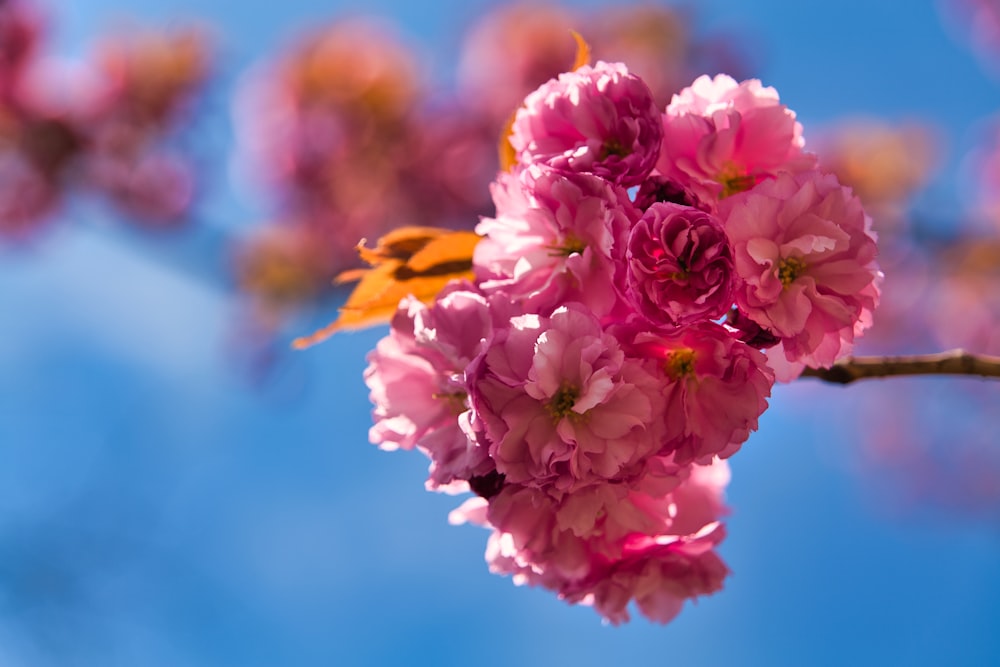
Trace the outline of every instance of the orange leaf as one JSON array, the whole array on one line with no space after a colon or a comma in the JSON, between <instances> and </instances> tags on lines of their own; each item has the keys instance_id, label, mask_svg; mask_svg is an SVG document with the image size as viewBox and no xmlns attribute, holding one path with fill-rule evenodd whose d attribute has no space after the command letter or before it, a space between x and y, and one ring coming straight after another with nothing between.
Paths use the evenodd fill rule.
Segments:
<instances>
[{"instance_id":1,"label":"orange leaf","mask_svg":"<svg viewBox=\"0 0 1000 667\"><path fill-rule=\"evenodd\" d=\"M378 240L375 248L370 249L359 243L359 255L373 268L347 271L338 276L337 282L359 281L334 322L308 336L295 339L292 344L295 349L302 349L322 341L338 331L358 329L388 321L395 312L401 299L409 295L429 303L453 279L473 279L472 255L480 236L468 231L453 231L424 227L406 227L391 232Z\"/></svg>"},{"instance_id":2,"label":"orange leaf","mask_svg":"<svg viewBox=\"0 0 1000 667\"><path fill-rule=\"evenodd\" d=\"M510 140L513 133L513 125L518 111L516 111L510 115L501 132L498 144L498 151L500 167L501 172L511 172L517 163L517 154Z\"/></svg>"},{"instance_id":3,"label":"orange leaf","mask_svg":"<svg viewBox=\"0 0 1000 667\"><path fill-rule=\"evenodd\" d=\"M406 260L433 238L440 236L446 231L440 228L428 227L409 226L392 230L377 240L375 249L366 248L364 238L357 246L358 253L362 260L373 266L384 260L391 259Z\"/></svg>"},{"instance_id":4,"label":"orange leaf","mask_svg":"<svg viewBox=\"0 0 1000 667\"><path fill-rule=\"evenodd\" d=\"M576 55L572 70L575 70L590 64L591 56L591 50L589 45L582 36L574 30L570 30L571 34L576 42Z\"/></svg>"},{"instance_id":5,"label":"orange leaf","mask_svg":"<svg viewBox=\"0 0 1000 667\"><path fill-rule=\"evenodd\" d=\"M414 252L406 262L406 266L411 270L424 276L441 275L449 273L470 271L472 266L472 258L474 249L482 237L470 231L453 231L428 240L423 246Z\"/></svg>"}]
</instances>

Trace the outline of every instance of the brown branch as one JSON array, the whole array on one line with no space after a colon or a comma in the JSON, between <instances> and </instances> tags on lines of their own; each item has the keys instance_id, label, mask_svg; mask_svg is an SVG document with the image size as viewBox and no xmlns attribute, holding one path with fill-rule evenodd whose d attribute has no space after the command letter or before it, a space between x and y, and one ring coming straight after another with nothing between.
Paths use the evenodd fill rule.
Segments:
<instances>
[{"instance_id":1,"label":"brown branch","mask_svg":"<svg viewBox=\"0 0 1000 667\"><path fill-rule=\"evenodd\" d=\"M961 375L1000 379L1000 357L972 354L959 349L933 354L919 355L872 357L849 357L826 369L806 368L800 377L811 377L837 384L848 384L860 379L900 376L935 375Z\"/></svg>"}]
</instances>

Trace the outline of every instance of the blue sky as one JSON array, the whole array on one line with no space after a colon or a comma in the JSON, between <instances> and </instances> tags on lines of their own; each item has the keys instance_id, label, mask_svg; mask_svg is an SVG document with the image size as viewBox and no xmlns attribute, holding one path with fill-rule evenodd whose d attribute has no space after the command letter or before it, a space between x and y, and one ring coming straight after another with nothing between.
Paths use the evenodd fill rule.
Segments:
<instances>
[{"instance_id":1,"label":"blue sky","mask_svg":"<svg viewBox=\"0 0 1000 667\"><path fill-rule=\"evenodd\" d=\"M370 407L361 377L365 354L385 331L349 334L303 353L285 355L266 386L252 386L234 369L231 334L238 308L225 290L174 260L183 241L149 241L97 219L84 207L27 252L0 256L0 665L22 666L507 665L728 664L750 665L987 664L1000 662L1000 514L960 514L925 504L906 505L860 467L856 413L891 385L843 388L804 383L777 389L759 431L733 460L729 535L721 552L734 572L723 592L689 607L667 628L637 619L624 628L604 627L590 609L569 607L542 590L521 589L486 572L484 530L450 526L445 519L457 500L423 492L426 462L415 454L381 452L366 443ZM1000 88L945 31L933 3L900 1L827 3L712 1L698 3L703 26L732 28L749 34L764 82L775 86L809 131L844 115L873 114L895 121L916 116L939 123L953 144L936 188L954 199L954 167L977 122L1000 109ZM231 0L64 0L50 3L59 50L73 54L125 14L145 23L200 16L217 31L228 75L265 56L300 28L359 7L306 0L236 3ZM393 17L441 70L450 67L459 31L486 2L401 3L376 0L363 7ZM213 224L237 225L253 207L228 190L210 203Z\"/></svg>"}]
</instances>

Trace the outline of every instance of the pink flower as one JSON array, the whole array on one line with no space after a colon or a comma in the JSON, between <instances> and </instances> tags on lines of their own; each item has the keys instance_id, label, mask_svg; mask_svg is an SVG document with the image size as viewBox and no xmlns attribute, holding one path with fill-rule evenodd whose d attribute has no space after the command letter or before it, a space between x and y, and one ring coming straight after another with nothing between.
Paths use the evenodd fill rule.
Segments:
<instances>
[{"instance_id":1,"label":"pink flower","mask_svg":"<svg viewBox=\"0 0 1000 667\"><path fill-rule=\"evenodd\" d=\"M657 170L666 176L692 185L706 199L725 197L745 190L782 170L799 171L810 168L815 164L815 156L803 152L802 128L792 111L780 103L777 92L754 79L738 83L729 76L720 74L715 77L701 76L690 86L674 96L663 117L664 135Z\"/></svg>"},{"instance_id":2,"label":"pink flower","mask_svg":"<svg viewBox=\"0 0 1000 667\"><path fill-rule=\"evenodd\" d=\"M715 522L693 536L673 537L659 536L636 539L626 550L623 558L589 581L578 582L563 592L563 598L570 602L578 601L593 605L602 616L615 625L631 619L626 606L633 599L642 614L651 620L663 624L672 620L681 610L685 601L720 591L729 570L714 549L725 536L724 525Z\"/></svg>"},{"instance_id":3,"label":"pink flower","mask_svg":"<svg viewBox=\"0 0 1000 667\"><path fill-rule=\"evenodd\" d=\"M365 377L375 406L370 441L385 450L421 448L432 460L429 489L452 486L446 490L468 490L463 482L475 475L485 475L493 469L486 452L468 439L460 426L459 417L468 407L464 369L478 353L490 335L491 319L485 298L461 283L457 283L440 294L434 306L428 307L411 297L404 299L393 320L389 335L381 340L370 355Z\"/></svg>"},{"instance_id":4,"label":"pink flower","mask_svg":"<svg viewBox=\"0 0 1000 667\"><path fill-rule=\"evenodd\" d=\"M757 427L759 417L767 407L774 376L763 354L738 340L723 327L712 322L703 322L672 331L648 332L639 330L626 347L633 354L641 353L655 361L662 383L661 391L666 400L665 414L665 451L672 451L677 463L709 463L714 456L727 457L733 454Z\"/></svg>"},{"instance_id":5,"label":"pink flower","mask_svg":"<svg viewBox=\"0 0 1000 667\"><path fill-rule=\"evenodd\" d=\"M626 358L615 338L603 332L598 320L583 306L575 302L557 309L550 317L528 315L512 318L507 329L499 333L470 378L471 402L476 418L481 421L480 444L488 448L498 470L512 483L569 490L608 480L631 480L642 476L644 460L658 451L662 443L660 383L635 359Z\"/></svg>"},{"instance_id":6,"label":"pink flower","mask_svg":"<svg viewBox=\"0 0 1000 667\"><path fill-rule=\"evenodd\" d=\"M601 316L611 311L620 298L615 286L614 277L624 253L624 244L628 230L640 216L625 191L597 177L586 174L562 174L540 166L534 166L499 176L491 189L497 210L496 218L484 218L475 230L485 237L475 248L474 262L483 290L502 291L532 312L544 312L570 300L582 302Z\"/></svg>"},{"instance_id":7,"label":"pink flower","mask_svg":"<svg viewBox=\"0 0 1000 667\"><path fill-rule=\"evenodd\" d=\"M729 310L733 302L734 279L732 253L728 239L720 221L713 216L692 207L666 203L653 203L631 231L626 252L627 272L627 294L640 313L657 324L680 325L719 318Z\"/></svg>"},{"instance_id":8,"label":"pink flower","mask_svg":"<svg viewBox=\"0 0 1000 667\"><path fill-rule=\"evenodd\" d=\"M648 86L622 64L599 61L595 66L585 66L549 81L528 96L516 115L510 140L522 164L541 163L562 171L591 173L625 187L637 185L649 174L657 160L662 132L660 116Z\"/></svg>"},{"instance_id":9,"label":"pink flower","mask_svg":"<svg viewBox=\"0 0 1000 667\"><path fill-rule=\"evenodd\" d=\"M458 64L458 92L465 103L471 106L475 115L489 119L491 127L499 128L522 102L526 94L571 66L574 60L575 42L567 26L578 25L579 18L566 9L551 3L534 3L518 2L492 5L493 9L485 13L465 32Z\"/></svg>"},{"instance_id":10,"label":"pink flower","mask_svg":"<svg viewBox=\"0 0 1000 667\"><path fill-rule=\"evenodd\" d=\"M686 480L670 492L654 496L608 484L587 487L570 494L559 494L537 488L509 485L488 501L480 497L467 502L449 516L452 523L470 522L494 529L485 554L493 572L512 575L515 584L540 585L554 591L567 602L593 605L598 612L613 624L629 620L628 605L634 600L642 613L652 620L663 623L672 619L686 600L719 590L728 571L713 549L726 534L718 519L726 512L721 498L729 477L727 464L718 460L709 466L692 466Z\"/></svg>"},{"instance_id":11,"label":"pink flower","mask_svg":"<svg viewBox=\"0 0 1000 667\"><path fill-rule=\"evenodd\" d=\"M248 163L266 180L276 185L304 191L333 187L329 170L346 160L370 170L369 178L383 178L392 165L384 165L380 158L399 159L389 154L398 141L402 122L420 102L418 59L404 44L388 23L358 17L320 26L301 37L272 62L258 64L244 76L237 91L234 110L237 139Z\"/></svg>"},{"instance_id":12,"label":"pink flower","mask_svg":"<svg viewBox=\"0 0 1000 667\"><path fill-rule=\"evenodd\" d=\"M87 165L93 185L105 191L115 203L143 224L153 227L182 224L193 199L195 187L193 169L183 156L171 152L151 150L147 153L137 156L116 155L112 153L100 153L90 156Z\"/></svg>"},{"instance_id":13,"label":"pink flower","mask_svg":"<svg viewBox=\"0 0 1000 667\"><path fill-rule=\"evenodd\" d=\"M670 518L649 515L629 501L629 492L620 485L603 484L585 488L571 494L553 494L537 488L509 485L495 497L490 499L486 513L487 524L505 534L519 562L531 566L542 575L542 581L560 581L586 578L593 568L595 560L614 560L621 557L623 543L632 534L653 534L666 529Z\"/></svg>"},{"instance_id":14,"label":"pink flower","mask_svg":"<svg viewBox=\"0 0 1000 667\"><path fill-rule=\"evenodd\" d=\"M61 193L55 184L42 173L25 156L12 151L0 151L0 242L26 239L49 219L51 214L57 209L61 201Z\"/></svg>"},{"instance_id":15,"label":"pink flower","mask_svg":"<svg viewBox=\"0 0 1000 667\"><path fill-rule=\"evenodd\" d=\"M43 22L34 3L20 0L7 0L0 3L0 99L6 100L20 77L25 66L33 56L38 44Z\"/></svg>"},{"instance_id":16,"label":"pink flower","mask_svg":"<svg viewBox=\"0 0 1000 667\"><path fill-rule=\"evenodd\" d=\"M747 316L779 338L780 343L768 353L772 364L793 364L778 375L781 380L794 378L803 366L828 367L851 350L855 338L868 327L879 299L881 274L876 261L877 249L871 223L858 199L832 176L813 171L797 174L783 174L723 203L727 229L734 247L736 269L741 281L735 298L739 307Z\"/></svg>"}]
</instances>

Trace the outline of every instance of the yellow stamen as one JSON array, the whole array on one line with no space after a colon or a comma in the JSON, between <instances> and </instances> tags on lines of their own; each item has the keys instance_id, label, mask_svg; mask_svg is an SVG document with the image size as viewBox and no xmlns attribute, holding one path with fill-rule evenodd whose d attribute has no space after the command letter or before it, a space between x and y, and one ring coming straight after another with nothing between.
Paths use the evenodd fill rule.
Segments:
<instances>
[{"instance_id":1,"label":"yellow stamen","mask_svg":"<svg viewBox=\"0 0 1000 667\"><path fill-rule=\"evenodd\" d=\"M601 151L600 158L602 160L607 159L609 156L614 155L624 157L630 154L630 152L625 146L615 139L609 139L603 146Z\"/></svg>"},{"instance_id":2,"label":"yellow stamen","mask_svg":"<svg viewBox=\"0 0 1000 667\"><path fill-rule=\"evenodd\" d=\"M666 372L674 381L694 374L695 350L688 348L680 348L671 351L666 356L664 366Z\"/></svg>"},{"instance_id":3,"label":"yellow stamen","mask_svg":"<svg viewBox=\"0 0 1000 667\"><path fill-rule=\"evenodd\" d=\"M433 398L445 402L452 413L458 415L467 409L466 401L467 393L459 391L457 392L446 392L433 394Z\"/></svg>"},{"instance_id":4,"label":"yellow stamen","mask_svg":"<svg viewBox=\"0 0 1000 667\"><path fill-rule=\"evenodd\" d=\"M786 288L800 276L806 268L806 264L800 259L793 257L789 257L781 260L778 266L778 277L782 284Z\"/></svg>"},{"instance_id":5,"label":"yellow stamen","mask_svg":"<svg viewBox=\"0 0 1000 667\"><path fill-rule=\"evenodd\" d=\"M743 170L735 164L729 163L718 176L716 180L723 185L723 190L719 198L725 198L738 193L748 190L754 186L757 178Z\"/></svg>"},{"instance_id":6,"label":"yellow stamen","mask_svg":"<svg viewBox=\"0 0 1000 667\"><path fill-rule=\"evenodd\" d=\"M561 245L548 246L554 256L567 257L573 254L582 254L586 247L585 243L572 234L568 234L563 240Z\"/></svg>"},{"instance_id":7,"label":"yellow stamen","mask_svg":"<svg viewBox=\"0 0 1000 667\"><path fill-rule=\"evenodd\" d=\"M565 417L575 418L581 416L572 410L580 394L579 388L573 385L563 385L549 401L546 405L546 409L556 423Z\"/></svg>"}]
</instances>

